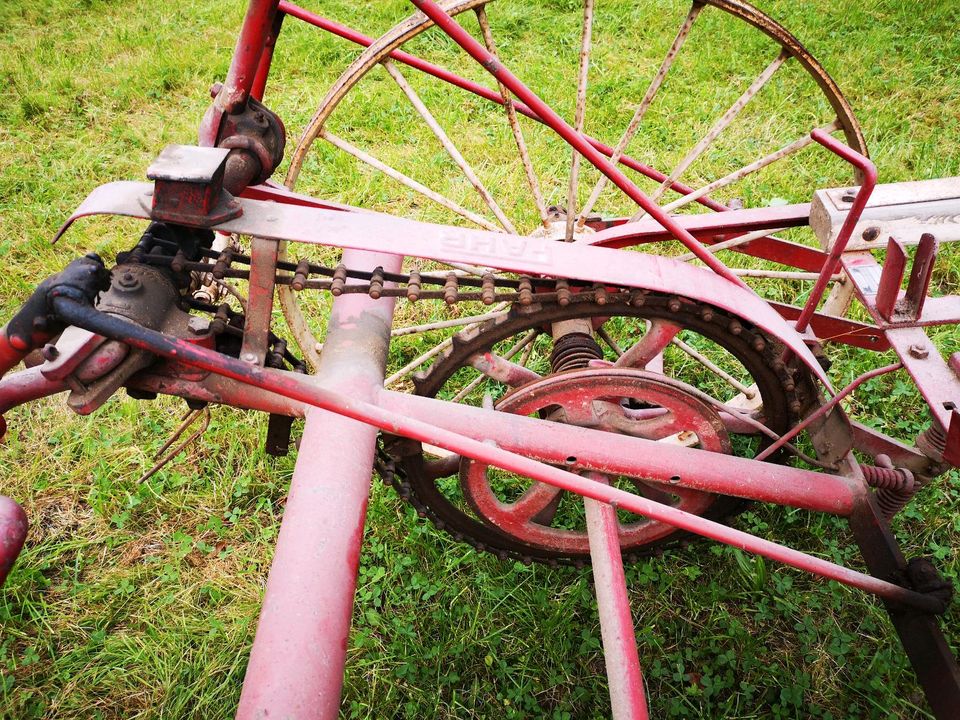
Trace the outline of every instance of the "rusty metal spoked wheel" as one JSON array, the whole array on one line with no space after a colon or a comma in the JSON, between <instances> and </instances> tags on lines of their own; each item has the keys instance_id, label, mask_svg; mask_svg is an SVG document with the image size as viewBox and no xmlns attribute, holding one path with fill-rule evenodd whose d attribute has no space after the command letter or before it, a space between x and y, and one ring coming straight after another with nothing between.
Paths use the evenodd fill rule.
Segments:
<instances>
[{"instance_id":1,"label":"rusty metal spoked wheel","mask_svg":"<svg viewBox=\"0 0 960 720\"><path fill-rule=\"evenodd\" d=\"M525 385L504 397L494 408L501 412L539 416L552 421L625 434L659 442L677 444L720 453L731 453L730 439L718 411L682 384L650 372L626 369L597 369L561 373ZM462 494L477 518L524 543L578 556L589 554L589 542L578 500L573 498L573 508L566 508L569 517L562 517L563 492L551 486L502 473L481 463L461 458L459 474ZM638 478L609 477L610 484L625 483L627 488L648 497L698 515L706 513L718 498L707 493L680 489ZM623 547L632 548L651 544L673 533L673 527L631 515L621 522L619 533ZM576 468L577 457L567 457L567 469Z\"/></svg>"},{"instance_id":2,"label":"rusty metal spoked wheel","mask_svg":"<svg viewBox=\"0 0 960 720\"><path fill-rule=\"evenodd\" d=\"M566 423L751 458L774 437L783 433L813 397L807 370L782 360L782 346L742 319L686 299L649 293L630 302L606 298L599 305L590 293L580 293L567 306L536 302L474 329L462 331L428 370L413 377L418 394ZM429 447L386 443L401 472L393 479L398 491L422 514L455 537L505 558L579 564L590 560L580 499ZM744 504L735 498L682 490L644 478L614 477L608 481L649 498L716 519L728 518ZM658 552L683 537L669 527L621 512L621 540L628 559ZM556 323L591 319L594 334L554 345L548 329ZM570 458L568 468L577 470L577 458Z\"/></svg>"},{"instance_id":3,"label":"rusty metal spoked wheel","mask_svg":"<svg viewBox=\"0 0 960 720\"><path fill-rule=\"evenodd\" d=\"M594 144L625 168L669 212L725 209L719 198L757 205L779 198L804 203L818 185L851 182L849 167L819 155L814 166L804 160L814 126L838 130L853 148L865 152L862 133L849 105L822 66L784 27L741 0L637 0L612 10L586 0L543 33L529 33L530 20L537 16L536 3L480 0L450 0L443 7L584 133L600 138ZM350 65L324 96L295 149L285 183L313 193L338 192L345 201L397 215L444 223L465 223L496 231L569 240L601 226L597 216L636 217L636 207L521 105L516 103L422 15L415 14L380 37ZM475 306L400 312L404 333L435 332L437 322L462 322L505 309ZM317 363L317 339L296 295L284 286L280 299L293 334L308 359ZM485 87L486 99L410 68L407 52L421 57ZM436 354L438 340L430 338L427 351L407 362L390 383L397 384ZM349 178L347 187L324 186L327 177ZM558 96L557 76L569 77L565 99ZM769 184L761 191L755 183L762 176Z\"/></svg>"}]
</instances>

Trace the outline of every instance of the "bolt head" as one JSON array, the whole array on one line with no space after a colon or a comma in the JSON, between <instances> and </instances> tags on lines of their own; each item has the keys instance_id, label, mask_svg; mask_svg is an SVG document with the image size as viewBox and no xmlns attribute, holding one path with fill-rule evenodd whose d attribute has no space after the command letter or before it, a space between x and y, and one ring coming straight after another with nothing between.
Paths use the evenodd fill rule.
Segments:
<instances>
[{"instance_id":1,"label":"bolt head","mask_svg":"<svg viewBox=\"0 0 960 720\"><path fill-rule=\"evenodd\" d=\"M907 349L912 358L920 359L924 359L928 357L929 351L926 346L920 343L914 343Z\"/></svg>"},{"instance_id":2,"label":"bolt head","mask_svg":"<svg viewBox=\"0 0 960 720\"><path fill-rule=\"evenodd\" d=\"M59 357L59 351L54 344L46 344L42 350L42 355L44 359L51 362L55 360Z\"/></svg>"},{"instance_id":3,"label":"bolt head","mask_svg":"<svg viewBox=\"0 0 960 720\"><path fill-rule=\"evenodd\" d=\"M243 353L241 358L244 362L253 363L257 363L257 358L255 354L251 352Z\"/></svg>"},{"instance_id":4,"label":"bolt head","mask_svg":"<svg viewBox=\"0 0 960 720\"><path fill-rule=\"evenodd\" d=\"M208 332L210 325L209 321L205 318L193 316L188 319L188 328L190 332L196 335L200 335Z\"/></svg>"}]
</instances>

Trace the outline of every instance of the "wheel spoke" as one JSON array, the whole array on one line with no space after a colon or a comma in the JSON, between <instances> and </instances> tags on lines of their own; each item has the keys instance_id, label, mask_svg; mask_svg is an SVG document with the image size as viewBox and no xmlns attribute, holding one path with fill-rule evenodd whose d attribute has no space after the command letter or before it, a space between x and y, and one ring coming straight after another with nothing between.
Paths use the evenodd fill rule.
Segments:
<instances>
[{"instance_id":1,"label":"wheel spoke","mask_svg":"<svg viewBox=\"0 0 960 720\"><path fill-rule=\"evenodd\" d=\"M497 231L501 229L481 216L467 209L388 165L345 140L321 128L318 134L319 137L329 142L334 146L376 169L411 189L421 194L455 213L488 230Z\"/></svg>"},{"instance_id":2,"label":"wheel spoke","mask_svg":"<svg viewBox=\"0 0 960 720\"><path fill-rule=\"evenodd\" d=\"M624 354L623 350L605 328L602 326L596 329L597 334L619 358Z\"/></svg>"},{"instance_id":3,"label":"wheel spoke","mask_svg":"<svg viewBox=\"0 0 960 720\"><path fill-rule=\"evenodd\" d=\"M390 334L394 337L431 331L470 324L484 322L502 317L508 314L508 311L501 309L496 309L492 312L484 315L450 319L436 322L397 328L393 329ZM496 306L502 308L503 304Z\"/></svg>"},{"instance_id":4,"label":"wheel spoke","mask_svg":"<svg viewBox=\"0 0 960 720\"><path fill-rule=\"evenodd\" d=\"M563 491L558 488L535 481L516 502L509 504L509 511L519 522L527 522L532 521L536 523L549 526L556 514Z\"/></svg>"},{"instance_id":5,"label":"wheel spoke","mask_svg":"<svg viewBox=\"0 0 960 720\"><path fill-rule=\"evenodd\" d=\"M739 181L746 176L786 157L812 144L814 141L809 132L795 141L762 158L671 202L663 206L664 211L672 212L722 188ZM840 128L839 121L835 121L818 129L830 133Z\"/></svg>"},{"instance_id":6,"label":"wheel spoke","mask_svg":"<svg viewBox=\"0 0 960 720\"><path fill-rule=\"evenodd\" d=\"M534 341L538 331L531 330L502 356L490 352L474 355L468 360L471 366L482 373L484 377L515 387L537 380L542 378L539 374L511 360L517 354ZM459 392L455 400L462 399Z\"/></svg>"},{"instance_id":7,"label":"wheel spoke","mask_svg":"<svg viewBox=\"0 0 960 720\"><path fill-rule=\"evenodd\" d=\"M779 229L769 229L751 232L710 246L704 246L705 251L711 254L727 249L731 249L750 242L766 237L770 237L775 233L785 229L784 227ZM692 253L685 253L674 258L680 261L690 261L698 258Z\"/></svg>"},{"instance_id":8,"label":"wheel spoke","mask_svg":"<svg viewBox=\"0 0 960 720\"><path fill-rule=\"evenodd\" d=\"M640 340L624 352L614 364L618 367L630 367L643 369L653 360L657 357L682 329L679 325L662 320L653 320L649 327Z\"/></svg>"},{"instance_id":9,"label":"wheel spoke","mask_svg":"<svg viewBox=\"0 0 960 720\"><path fill-rule=\"evenodd\" d=\"M588 80L590 55L591 49L594 0L585 0L584 9L577 92L574 125L574 129L577 134L582 134L585 120L586 104L586 96ZM572 151L571 168L568 191L565 236L566 242L572 242L576 215L576 198L578 189L581 154L574 148Z\"/></svg>"},{"instance_id":10,"label":"wheel spoke","mask_svg":"<svg viewBox=\"0 0 960 720\"><path fill-rule=\"evenodd\" d=\"M628 125L614 149L609 161L615 164L619 162L627 146L638 131L644 116L653 101L668 73L679 51L683 45L696 19L705 5L695 1L682 24L656 75L652 80ZM608 181L606 175L601 175L593 189L589 198L577 218L577 229L583 228L587 218Z\"/></svg>"},{"instance_id":11,"label":"wheel spoke","mask_svg":"<svg viewBox=\"0 0 960 720\"><path fill-rule=\"evenodd\" d=\"M543 227L549 228L549 215L546 203L541 190L539 180L534 170L527 146L519 122L515 106L512 98L506 87L498 81L498 87L514 139L521 159L528 185ZM499 59L484 4L475 10L483 39L488 50L494 57Z\"/></svg>"},{"instance_id":12,"label":"wheel spoke","mask_svg":"<svg viewBox=\"0 0 960 720\"><path fill-rule=\"evenodd\" d=\"M387 59L381 63L388 73L397 84L434 134L448 154L461 170L503 227L508 233L517 234L516 229L481 181L471 166L437 121L416 92L391 60Z\"/></svg>"},{"instance_id":13,"label":"wheel spoke","mask_svg":"<svg viewBox=\"0 0 960 720\"><path fill-rule=\"evenodd\" d=\"M789 59L790 53L784 48L779 54L757 77L746 90L721 117L707 133L687 154L673 170L668 177L650 196L653 201L658 201L670 187L690 165L706 151L713 142L736 118L743 109L757 94L773 76L778 69ZM647 214L641 210L632 217L630 221L637 221Z\"/></svg>"},{"instance_id":14,"label":"wheel spoke","mask_svg":"<svg viewBox=\"0 0 960 720\"><path fill-rule=\"evenodd\" d=\"M742 383L718 366L708 358L691 346L674 337L671 342L685 353L705 367L708 370L713 373L750 400L756 396L756 389L747 386Z\"/></svg>"}]
</instances>

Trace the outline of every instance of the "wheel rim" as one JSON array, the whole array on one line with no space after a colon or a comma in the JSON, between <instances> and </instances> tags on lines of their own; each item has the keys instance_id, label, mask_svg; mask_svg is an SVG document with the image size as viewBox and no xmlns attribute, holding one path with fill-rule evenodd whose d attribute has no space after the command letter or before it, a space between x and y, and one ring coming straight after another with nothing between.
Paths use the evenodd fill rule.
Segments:
<instances>
[{"instance_id":1,"label":"wheel rim","mask_svg":"<svg viewBox=\"0 0 960 720\"><path fill-rule=\"evenodd\" d=\"M655 368L664 384L691 379L698 388L711 388L720 402L729 404L737 391L719 379L712 385L698 374L699 365L688 361L685 352L667 343L682 337L732 374L737 373L743 386L752 386L763 406L763 422L769 430L780 434L788 428L794 415L811 399L812 387L803 369L780 362L781 346L744 321L712 308L670 297L648 294L642 304L608 303L601 306L574 298L569 306L539 305L515 309L510 316L489 322L477 330L466 331L426 372L414 377L418 394L489 407L492 400L497 406L512 409L510 399L507 385L491 380L489 366L471 360L479 355L506 357L507 349L521 345L531 329L550 338L543 330L556 322L580 318L608 318L599 328L608 327L621 343L621 357L631 358L631 347L643 350L633 355L637 367L651 366L650 355L665 364ZM585 547L532 542L510 535L471 505L471 498L462 492L460 474L463 469L460 458L440 456L435 449L425 448L425 455L404 453L401 464L406 476L397 489L415 505L420 513L455 536L499 555L542 561L582 563L589 560ZM540 383L561 382L568 376L582 381L585 376L612 372L601 368L550 374L549 341L528 355L522 350L514 355L515 364L546 372L546 378L516 376L516 392L524 396ZM681 533L642 537L623 548L629 559L650 554L681 538ZM702 515L722 520L744 504L738 499L714 496L713 503L697 509ZM753 457L765 441L736 435L732 448L738 455ZM634 345L628 347L625 338L636 337L635 330L649 322L650 326ZM681 326L681 334L657 333L658 324ZM726 439L720 433L708 448L726 452ZM696 392L689 383L679 385L689 392ZM608 360L617 354L607 348ZM473 385L477 375L485 382ZM525 413L531 406L517 405ZM460 398L463 388L471 390Z\"/></svg>"}]
</instances>

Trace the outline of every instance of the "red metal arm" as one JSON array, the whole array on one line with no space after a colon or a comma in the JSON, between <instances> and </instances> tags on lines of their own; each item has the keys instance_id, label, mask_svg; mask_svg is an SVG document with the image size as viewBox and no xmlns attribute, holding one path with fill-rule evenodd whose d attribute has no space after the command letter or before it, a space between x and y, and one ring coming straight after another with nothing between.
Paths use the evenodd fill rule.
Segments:
<instances>
[{"instance_id":1,"label":"red metal arm","mask_svg":"<svg viewBox=\"0 0 960 720\"><path fill-rule=\"evenodd\" d=\"M833 274L839 270L841 257L876 185L877 179L877 170L872 161L822 130L817 129L811 132L811 137L817 142L853 165L862 172L864 180L837 238L831 249L827 259L804 307L796 322L796 328L799 333L805 331Z\"/></svg>"}]
</instances>

